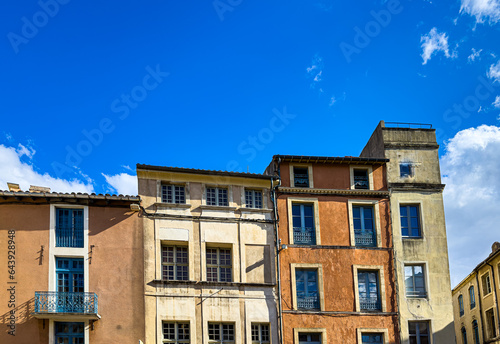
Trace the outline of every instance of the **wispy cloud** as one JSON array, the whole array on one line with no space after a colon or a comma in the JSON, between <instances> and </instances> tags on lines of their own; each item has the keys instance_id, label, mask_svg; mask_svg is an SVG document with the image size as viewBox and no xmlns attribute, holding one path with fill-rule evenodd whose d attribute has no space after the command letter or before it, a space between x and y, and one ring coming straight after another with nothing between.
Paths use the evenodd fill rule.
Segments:
<instances>
[{"instance_id":1,"label":"wispy cloud","mask_svg":"<svg viewBox=\"0 0 500 344\"><path fill-rule=\"evenodd\" d=\"M138 189L137 176L131 175L124 173L113 175L107 175L103 173L102 175L105 177L107 183L115 190L117 194L128 195L137 195Z\"/></svg>"},{"instance_id":2,"label":"wispy cloud","mask_svg":"<svg viewBox=\"0 0 500 344\"><path fill-rule=\"evenodd\" d=\"M470 63L475 61L475 59L479 57L482 51L482 49L481 49L477 51L473 48L472 47L472 52L468 57L468 62Z\"/></svg>"},{"instance_id":3,"label":"wispy cloud","mask_svg":"<svg viewBox=\"0 0 500 344\"><path fill-rule=\"evenodd\" d=\"M0 145L0 189L6 188L6 182L19 183L21 190L29 190L30 185L50 187L52 191L59 192L82 192L89 193L93 192L93 186L91 181L83 182L76 179L67 180L53 177L46 173L38 172L31 162L36 152L32 147L27 147L19 143L18 148Z\"/></svg>"},{"instance_id":4,"label":"wispy cloud","mask_svg":"<svg viewBox=\"0 0 500 344\"><path fill-rule=\"evenodd\" d=\"M447 58L456 57L455 52L452 57L449 52L448 37L445 33L439 33L434 26L428 34L421 36L421 46L423 51L421 55L423 59L423 66L431 59L432 55L436 52L442 51Z\"/></svg>"},{"instance_id":5,"label":"wispy cloud","mask_svg":"<svg viewBox=\"0 0 500 344\"><path fill-rule=\"evenodd\" d=\"M334 96L333 95L330 99L329 106L332 107L337 101L336 97Z\"/></svg>"},{"instance_id":6,"label":"wispy cloud","mask_svg":"<svg viewBox=\"0 0 500 344\"><path fill-rule=\"evenodd\" d=\"M471 128L460 131L446 143L445 153L440 162L443 175L443 182L446 186L444 194L451 268L452 288L471 271L482 260L490 253L491 244L498 239L496 228L500 220L500 213L497 208L500 201L500 180L497 176L500 169L500 161L497 156L500 149L500 127L483 125L476 128ZM468 255L460 254L467 251Z\"/></svg>"},{"instance_id":7,"label":"wispy cloud","mask_svg":"<svg viewBox=\"0 0 500 344\"><path fill-rule=\"evenodd\" d=\"M311 88L315 88L322 80L322 75L324 66L322 57L317 54L312 59L310 67L307 67L306 70L308 77L308 78L312 79L310 86ZM320 92L322 91L321 89Z\"/></svg>"},{"instance_id":8,"label":"wispy cloud","mask_svg":"<svg viewBox=\"0 0 500 344\"><path fill-rule=\"evenodd\" d=\"M500 96L496 96L495 100L492 104L494 107L500 109Z\"/></svg>"},{"instance_id":9,"label":"wispy cloud","mask_svg":"<svg viewBox=\"0 0 500 344\"><path fill-rule=\"evenodd\" d=\"M461 0L461 4L460 13L466 13L470 15L475 17L477 23L483 23L486 21L491 24L497 23L500 19L500 0Z\"/></svg>"},{"instance_id":10,"label":"wispy cloud","mask_svg":"<svg viewBox=\"0 0 500 344\"><path fill-rule=\"evenodd\" d=\"M490 79L492 79L497 82L500 82L500 59L496 64L492 64L490 67L488 72L487 75Z\"/></svg>"}]
</instances>

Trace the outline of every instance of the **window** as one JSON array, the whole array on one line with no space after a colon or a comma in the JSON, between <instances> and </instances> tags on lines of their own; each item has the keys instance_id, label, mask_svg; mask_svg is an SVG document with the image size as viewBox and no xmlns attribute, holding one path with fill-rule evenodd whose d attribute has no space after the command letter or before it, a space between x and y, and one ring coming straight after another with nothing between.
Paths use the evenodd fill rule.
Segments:
<instances>
[{"instance_id":1,"label":"window","mask_svg":"<svg viewBox=\"0 0 500 344\"><path fill-rule=\"evenodd\" d=\"M405 265L405 280L406 296L410 298L424 298L427 296L426 292L424 272L424 265Z\"/></svg>"},{"instance_id":2,"label":"window","mask_svg":"<svg viewBox=\"0 0 500 344\"><path fill-rule=\"evenodd\" d=\"M186 343L190 343L190 328L189 323L175 322L163 322L163 343L173 343L177 344Z\"/></svg>"},{"instance_id":3,"label":"window","mask_svg":"<svg viewBox=\"0 0 500 344\"><path fill-rule=\"evenodd\" d=\"M308 167L293 167L294 186L297 187L309 187L309 176Z\"/></svg>"},{"instance_id":4,"label":"window","mask_svg":"<svg viewBox=\"0 0 500 344\"><path fill-rule=\"evenodd\" d=\"M462 338L462 342L463 344L467 344L467 336L465 327L462 327L461 330Z\"/></svg>"},{"instance_id":5,"label":"window","mask_svg":"<svg viewBox=\"0 0 500 344\"><path fill-rule=\"evenodd\" d=\"M475 319L472 323L473 333L474 340L474 344L480 344L479 337L478 324L476 320Z\"/></svg>"},{"instance_id":6,"label":"window","mask_svg":"<svg viewBox=\"0 0 500 344\"><path fill-rule=\"evenodd\" d=\"M400 216L402 235L404 237L421 237L420 225L419 210L419 205L400 205Z\"/></svg>"},{"instance_id":7,"label":"window","mask_svg":"<svg viewBox=\"0 0 500 344\"><path fill-rule=\"evenodd\" d=\"M296 286L297 308L300 309L320 309L320 302L318 288L318 275L316 269L295 269L296 279Z\"/></svg>"},{"instance_id":8,"label":"window","mask_svg":"<svg viewBox=\"0 0 500 344\"><path fill-rule=\"evenodd\" d=\"M163 204L164 203L186 204L185 195L185 188L184 186L174 185L162 185L162 194L161 196Z\"/></svg>"},{"instance_id":9,"label":"window","mask_svg":"<svg viewBox=\"0 0 500 344\"><path fill-rule=\"evenodd\" d=\"M56 337L55 344L64 344L68 343L77 344L82 344L85 342L84 333L84 322L55 322L55 339Z\"/></svg>"},{"instance_id":10,"label":"window","mask_svg":"<svg viewBox=\"0 0 500 344\"><path fill-rule=\"evenodd\" d=\"M321 336L322 337L321 333L300 333L298 334L299 340L299 344L321 344L322 340Z\"/></svg>"},{"instance_id":11,"label":"window","mask_svg":"<svg viewBox=\"0 0 500 344\"><path fill-rule=\"evenodd\" d=\"M233 324L221 323L208 323L208 329L209 343L235 343L235 333Z\"/></svg>"},{"instance_id":12,"label":"window","mask_svg":"<svg viewBox=\"0 0 500 344\"><path fill-rule=\"evenodd\" d=\"M486 311L486 320L488 335L489 338L493 338L496 337L496 330L494 313L493 308Z\"/></svg>"},{"instance_id":13,"label":"window","mask_svg":"<svg viewBox=\"0 0 500 344\"><path fill-rule=\"evenodd\" d=\"M188 267L188 247L170 246L162 246L162 279L167 280L189 280Z\"/></svg>"},{"instance_id":14,"label":"window","mask_svg":"<svg viewBox=\"0 0 500 344\"><path fill-rule=\"evenodd\" d=\"M464 314L463 295L459 295L458 300L459 306L459 310L460 316L463 316Z\"/></svg>"},{"instance_id":15,"label":"window","mask_svg":"<svg viewBox=\"0 0 500 344\"><path fill-rule=\"evenodd\" d=\"M491 293L491 287L489 273L487 273L483 275L482 278L483 294L486 295L490 293Z\"/></svg>"},{"instance_id":16,"label":"window","mask_svg":"<svg viewBox=\"0 0 500 344\"><path fill-rule=\"evenodd\" d=\"M358 271L358 286L359 298L360 310L365 311L374 311L381 310L381 307L378 278L378 272L374 271Z\"/></svg>"},{"instance_id":17,"label":"window","mask_svg":"<svg viewBox=\"0 0 500 344\"><path fill-rule=\"evenodd\" d=\"M212 187L206 189L206 204L208 205L223 206L227 206L229 205L228 200L228 190L224 188Z\"/></svg>"},{"instance_id":18,"label":"window","mask_svg":"<svg viewBox=\"0 0 500 344\"><path fill-rule=\"evenodd\" d=\"M207 277L207 281L222 282L232 282L232 264L231 249L215 248L207 248L206 251Z\"/></svg>"},{"instance_id":19,"label":"window","mask_svg":"<svg viewBox=\"0 0 500 344\"><path fill-rule=\"evenodd\" d=\"M470 308L471 309L475 308L475 295L474 286L471 286L469 289Z\"/></svg>"},{"instance_id":20,"label":"window","mask_svg":"<svg viewBox=\"0 0 500 344\"><path fill-rule=\"evenodd\" d=\"M369 189L369 183L368 170L366 169L354 169L353 171L354 185L354 189Z\"/></svg>"},{"instance_id":21,"label":"window","mask_svg":"<svg viewBox=\"0 0 500 344\"><path fill-rule=\"evenodd\" d=\"M411 163L400 163L400 177L403 178L413 177L414 175L414 165Z\"/></svg>"},{"instance_id":22,"label":"window","mask_svg":"<svg viewBox=\"0 0 500 344\"><path fill-rule=\"evenodd\" d=\"M245 190L245 203L247 208L256 208L261 209L263 206L263 196L262 191L254 190Z\"/></svg>"},{"instance_id":23,"label":"window","mask_svg":"<svg viewBox=\"0 0 500 344\"><path fill-rule=\"evenodd\" d=\"M354 205L352 208L355 239L355 246L361 246L372 247L376 246L376 236L374 225L373 210L373 206L360 206Z\"/></svg>"},{"instance_id":24,"label":"window","mask_svg":"<svg viewBox=\"0 0 500 344\"><path fill-rule=\"evenodd\" d=\"M252 344L269 344L270 342L270 333L269 324L251 324L251 332Z\"/></svg>"},{"instance_id":25,"label":"window","mask_svg":"<svg viewBox=\"0 0 500 344\"><path fill-rule=\"evenodd\" d=\"M294 244L311 245L315 245L316 241L314 223L315 219L314 215L313 204L292 204L293 239Z\"/></svg>"},{"instance_id":26,"label":"window","mask_svg":"<svg viewBox=\"0 0 500 344\"><path fill-rule=\"evenodd\" d=\"M55 230L56 238L56 247L84 247L84 223L83 216L84 212L83 209L78 209L56 208L56 226Z\"/></svg>"},{"instance_id":27,"label":"window","mask_svg":"<svg viewBox=\"0 0 500 344\"><path fill-rule=\"evenodd\" d=\"M409 322L409 332L410 344L430 344L429 335L429 327L427 322Z\"/></svg>"},{"instance_id":28,"label":"window","mask_svg":"<svg viewBox=\"0 0 500 344\"><path fill-rule=\"evenodd\" d=\"M367 344L371 343L382 344L383 342L383 334L381 333L363 333L362 336L362 344Z\"/></svg>"}]
</instances>

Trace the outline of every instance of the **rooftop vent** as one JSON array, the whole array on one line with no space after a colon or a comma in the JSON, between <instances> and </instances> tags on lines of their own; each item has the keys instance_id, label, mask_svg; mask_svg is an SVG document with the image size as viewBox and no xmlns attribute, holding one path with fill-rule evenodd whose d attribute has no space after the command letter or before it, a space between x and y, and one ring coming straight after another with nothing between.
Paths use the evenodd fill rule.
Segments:
<instances>
[{"instance_id":1,"label":"rooftop vent","mask_svg":"<svg viewBox=\"0 0 500 344\"><path fill-rule=\"evenodd\" d=\"M36 186L30 185L30 187L29 192L34 193L51 192L51 189L47 187Z\"/></svg>"},{"instance_id":2,"label":"rooftop vent","mask_svg":"<svg viewBox=\"0 0 500 344\"><path fill-rule=\"evenodd\" d=\"M7 183L9 190L9 191L16 192L20 192L21 190L19 184L7 182Z\"/></svg>"}]
</instances>

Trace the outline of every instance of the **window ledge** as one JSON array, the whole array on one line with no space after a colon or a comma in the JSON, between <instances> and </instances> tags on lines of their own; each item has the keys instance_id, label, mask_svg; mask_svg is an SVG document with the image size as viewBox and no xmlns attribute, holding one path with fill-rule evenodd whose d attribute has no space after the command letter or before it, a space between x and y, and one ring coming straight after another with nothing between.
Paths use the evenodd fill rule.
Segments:
<instances>
[{"instance_id":1,"label":"window ledge","mask_svg":"<svg viewBox=\"0 0 500 344\"><path fill-rule=\"evenodd\" d=\"M191 208L191 204L185 204L187 203L182 204L176 203L171 203L157 202L153 204L155 205L155 206L163 208Z\"/></svg>"},{"instance_id":2,"label":"window ledge","mask_svg":"<svg viewBox=\"0 0 500 344\"><path fill-rule=\"evenodd\" d=\"M288 187L280 187L279 191L283 193L293 193L314 194L318 194L341 195L361 195L366 196L385 197L389 196L389 191L385 190L380 190L358 189L330 189L310 188Z\"/></svg>"},{"instance_id":3,"label":"window ledge","mask_svg":"<svg viewBox=\"0 0 500 344\"><path fill-rule=\"evenodd\" d=\"M205 205L200 205L200 209L215 210L232 211L234 211L238 208L230 206L225 206L209 205L203 204Z\"/></svg>"},{"instance_id":4,"label":"window ledge","mask_svg":"<svg viewBox=\"0 0 500 344\"><path fill-rule=\"evenodd\" d=\"M217 286L221 287L226 286L233 286L240 287L238 286L259 287L276 287L276 284L272 283L253 283L231 282L224 282L206 281L184 280L153 280L152 283L155 284L165 284L163 285L172 284L177 284L175 285L184 284L190 285L213 286Z\"/></svg>"},{"instance_id":5,"label":"window ledge","mask_svg":"<svg viewBox=\"0 0 500 344\"><path fill-rule=\"evenodd\" d=\"M416 237L406 236L402 236L402 239L405 240L422 240L423 238L422 236Z\"/></svg>"},{"instance_id":6,"label":"window ledge","mask_svg":"<svg viewBox=\"0 0 500 344\"><path fill-rule=\"evenodd\" d=\"M270 213L274 210L273 209L259 208L253 208L241 207L237 209L238 211L243 212L261 213Z\"/></svg>"}]
</instances>

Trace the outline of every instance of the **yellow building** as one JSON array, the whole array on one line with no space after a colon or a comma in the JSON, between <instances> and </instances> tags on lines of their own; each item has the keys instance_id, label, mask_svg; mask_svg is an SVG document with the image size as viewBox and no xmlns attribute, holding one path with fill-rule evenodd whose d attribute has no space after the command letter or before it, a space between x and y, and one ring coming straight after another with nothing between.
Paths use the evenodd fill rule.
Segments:
<instances>
[{"instance_id":1,"label":"yellow building","mask_svg":"<svg viewBox=\"0 0 500 344\"><path fill-rule=\"evenodd\" d=\"M500 343L498 297L500 281L500 243L496 242L492 245L492 253L483 261L462 281L452 290L453 300L455 332L458 344L463 344L470 343L474 344L485 343Z\"/></svg>"}]
</instances>

